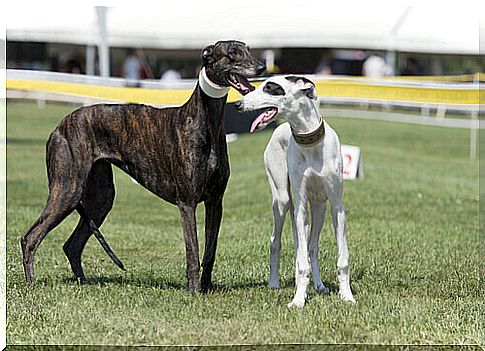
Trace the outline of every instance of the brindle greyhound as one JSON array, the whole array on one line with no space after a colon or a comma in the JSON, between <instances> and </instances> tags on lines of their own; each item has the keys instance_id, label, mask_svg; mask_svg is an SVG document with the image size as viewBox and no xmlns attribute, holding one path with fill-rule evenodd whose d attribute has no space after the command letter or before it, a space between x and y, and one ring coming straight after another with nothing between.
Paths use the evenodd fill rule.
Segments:
<instances>
[{"instance_id":1,"label":"brindle greyhound","mask_svg":"<svg viewBox=\"0 0 485 351\"><path fill-rule=\"evenodd\" d=\"M250 55L248 47L244 43L236 41L220 41L205 48L202 53L202 68L197 86L188 101L181 107L163 109L137 104L102 104L79 108L66 116L51 134L47 143L46 160L49 185L49 195L45 206L40 216L21 241L24 271L28 283L34 283L34 255L43 238L75 209L81 216L79 223L63 247L75 275L83 284L86 280L81 263L81 255L87 241L93 232L105 250L120 268L125 269L107 244L98 229L112 208L115 192L113 181L112 164L120 168L151 192L179 208L181 216L186 249L188 287L191 293L211 289L211 277L222 213L222 199L230 173L224 127L224 113L228 90L231 85L243 95L255 89L246 80L265 71L265 66ZM206 237L201 283L199 279L200 264L196 226L196 206L203 201L206 209L205 233Z\"/></svg>"}]
</instances>

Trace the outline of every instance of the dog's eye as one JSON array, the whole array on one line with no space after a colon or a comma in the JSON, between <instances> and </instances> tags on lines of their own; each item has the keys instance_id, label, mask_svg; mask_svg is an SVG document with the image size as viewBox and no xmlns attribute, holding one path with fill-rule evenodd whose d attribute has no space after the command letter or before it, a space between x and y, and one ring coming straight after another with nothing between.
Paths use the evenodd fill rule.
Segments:
<instances>
[{"instance_id":1,"label":"dog's eye","mask_svg":"<svg viewBox=\"0 0 485 351\"><path fill-rule=\"evenodd\" d=\"M232 50L228 52L228 57L229 55L230 60L235 61L241 56L241 52L238 50Z\"/></svg>"},{"instance_id":2,"label":"dog's eye","mask_svg":"<svg viewBox=\"0 0 485 351\"><path fill-rule=\"evenodd\" d=\"M263 91L264 92L271 95L285 95L285 91L284 90L279 84L273 82L269 82L264 86Z\"/></svg>"}]
</instances>

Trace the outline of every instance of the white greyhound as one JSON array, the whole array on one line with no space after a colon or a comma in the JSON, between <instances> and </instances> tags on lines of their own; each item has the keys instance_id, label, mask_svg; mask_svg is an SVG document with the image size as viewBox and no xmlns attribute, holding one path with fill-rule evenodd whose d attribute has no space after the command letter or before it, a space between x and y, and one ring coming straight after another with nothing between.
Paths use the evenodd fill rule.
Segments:
<instances>
[{"instance_id":1,"label":"white greyhound","mask_svg":"<svg viewBox=\"0 0 485 351\"><path fill-rule=\"evenodd\" d=\"M330 202L338 252L337 273L339 284L339 293L342 300L355 302L350 286L349 256L346 239L346 222L345 209L342 203L343 184L342 167L343 163L337 134L323 119L318 111L317 96L314 85L308 78L293 76L276 76L265 81L255 90L236 103L236 108L241 111L263 111L253 122L250 131L261 130L272 120L278 116L288 121L275 129L264 153L264 161L273 199L274 228L271 239L270 268L270 288L279 288L279 267L282 229L286 213L289 209L295 241L296 271L296 293L288 307L303 307L305 303L310 272L310 264L315 289L319 292L329 293L321 280L318 259L318 246L319 236L324 223L327 198ZM311 210L311 230L309 224L308 202ZM295 199L295 208L293 205L291 189Z\"/></svg>"}]
</instances>

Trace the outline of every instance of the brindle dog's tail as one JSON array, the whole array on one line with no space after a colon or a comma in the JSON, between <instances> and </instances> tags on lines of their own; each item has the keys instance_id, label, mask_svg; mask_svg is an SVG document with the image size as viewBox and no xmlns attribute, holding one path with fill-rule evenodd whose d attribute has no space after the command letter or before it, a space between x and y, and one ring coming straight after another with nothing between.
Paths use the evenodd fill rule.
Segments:
<instances>
[{"instance_id":1,"label":"brindle dog's tail","mask_svg":"<svg viewBox=\"0 0 485 351\"><path fill-rule=\"evenodd\" d=\"M77 211L83 220L87 223L102 247L108 255L119 268L123 270L126 270L123 264L113 251L106 241L104 237L96 225L93 220L90 219L81 203L76 206Z\"/></svg>"}]
</instances>

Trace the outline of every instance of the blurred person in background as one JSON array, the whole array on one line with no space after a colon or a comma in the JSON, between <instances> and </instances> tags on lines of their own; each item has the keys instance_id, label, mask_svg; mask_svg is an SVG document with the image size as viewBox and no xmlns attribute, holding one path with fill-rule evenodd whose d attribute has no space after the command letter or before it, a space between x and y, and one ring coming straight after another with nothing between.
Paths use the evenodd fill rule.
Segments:
<instances>
[{"instance_id":1,"label":"blurred person in background","mask_svg":"<svg viewBox=\"0 0 485 351\"><path fill-rule=\"evenodd\" d=\"M328 61L326 57L324 56L323 55L317 66L314 72L315 75L327 76L332 75L332 72L331 67L328 63Z\"/></svg>"},{"instance_id":2,"label":"blurred person in background","mask_svg":"<svg viewBox=\"0 0 485 351\"><path fill-rule=\"evenodd\" d=\"M174 69L167 69L161 76L160 80L163 81L178 81L182 79L181 73L178 70Z\"/></svg>"},{"instance_id":3,"label":"blurred person in background","mask_svg":"<svg viewBox=\"0 0 485 351\"><path fill-rule=\"evenodd\" d=\"M421 74L421 69L416 59L412 57L407 57L405 67L400 71L401 75L406 76L416 76Z\"/></svg>"},{"instance_id":4,"label":"blurred person in background","mask_svg":"<svg viewBox=\"0 0 485 351\"><path fill-rule=\"evenodd\" d=\"M371 55L365 60L363 64L362 71L363 76L370 78L380 78L386 76L393 75L392 69L386 62L382 57L375 55Z\"/></svg>"},{"instance_id":5,"label":"blurred person in background","mask_svg":"<svg viewBox=\"0 0 485 351\"><path fill-rule=\"evenodd\" d=\"M128 54L123 63L123 77L129 80L133 81L137 81L141 79L141 75L142 65L141 61L138 57L133 49L129 49Z\"/></svg>"},{"instance_id":6,"label":"blurred person in background","mask_svg":"<svg viewBox=\"0 0 485 351\"><path fill-rule=\"evenodd\" d=\"M84 72L84 58L79 52L75 52L70 58L67 62L66 65L66 70L68 73L79 74L83 74Z\"/></svg>"}]
</instances>

